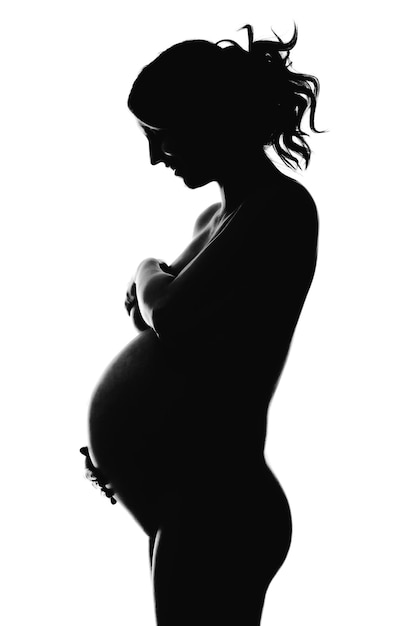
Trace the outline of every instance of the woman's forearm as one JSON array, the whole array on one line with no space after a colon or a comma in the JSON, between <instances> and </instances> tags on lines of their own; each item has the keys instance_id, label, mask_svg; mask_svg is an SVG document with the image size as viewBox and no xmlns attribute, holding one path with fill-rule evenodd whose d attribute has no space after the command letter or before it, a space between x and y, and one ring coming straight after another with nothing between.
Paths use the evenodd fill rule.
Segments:
<instances>
[{"instance_id":1,"label":"woman's forearm","mask_svg":"<svg viewBox=\"0 0 417 626\"><path fill-rule=\"evenodd\" d=\"M156 308L160 307L166 298L166 293L168 285L174 280L175 276L164 271L160 265L167 267L163 262L153 258L148 258L141 262L137 270L135 279L137 299L142 316L144 320L148 325L153 327L153 313Z\"/></svg>"}]
</instances>

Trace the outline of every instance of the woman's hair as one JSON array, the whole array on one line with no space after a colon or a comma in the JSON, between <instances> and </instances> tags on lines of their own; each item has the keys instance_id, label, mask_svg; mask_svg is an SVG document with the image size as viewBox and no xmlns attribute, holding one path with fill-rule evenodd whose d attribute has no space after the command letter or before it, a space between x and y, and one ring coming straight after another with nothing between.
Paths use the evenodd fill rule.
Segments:
<instances>
[{"instance_id":1,"label":"woman's hair","mask_svg":"<svg viewBox=\"0 0 417 626\"><path fill-rule=\"evenodd\" d=\"M133 84L128 100L128 107L140 121L156 128L181 128L198 136L203 130L207 137L214 132L233 141L254 146L272 146L284 163L293 169L300 168L299 158L304 159L306 168L310 162L311 150L305 139L308 134L300 129L304 113L309 108L309 127L315 132L324 132L316 130L314 120L320 81L315 76L292 72L288 53L296 45L298 31L295 24L292 39L286 44L273 31L278 41L260 40L254 42L252 25L244 25L248 31L249 47L248 52L233 40L225 39L214 43L203 40L184 41L169 48L143 69ZM217 44L227 41L233 45L222 48Z\"/></svg>"}]
</instances>

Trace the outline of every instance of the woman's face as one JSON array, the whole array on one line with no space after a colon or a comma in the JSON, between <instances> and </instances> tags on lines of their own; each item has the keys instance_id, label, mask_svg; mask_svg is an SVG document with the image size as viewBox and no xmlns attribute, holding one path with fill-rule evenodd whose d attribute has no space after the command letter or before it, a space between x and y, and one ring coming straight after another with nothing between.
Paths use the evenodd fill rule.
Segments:
<instances>
[{"instance_id":1,"label":"woman's face","mask_svg":"<svg viewBox=\"0 0 417 626\"><path fill-rule=\"evenodd\" d=\"M172 168L178 176L182 177L186 185L192 188L199 187L217 179L216 165L219 161L218 154L212 141L208 140L203 141L200 133L193 134L186 131L153 128L140 122L140 126L148 140L149 146L150 161L153 166L161 162Z\"/></svg>"}]
</instances>

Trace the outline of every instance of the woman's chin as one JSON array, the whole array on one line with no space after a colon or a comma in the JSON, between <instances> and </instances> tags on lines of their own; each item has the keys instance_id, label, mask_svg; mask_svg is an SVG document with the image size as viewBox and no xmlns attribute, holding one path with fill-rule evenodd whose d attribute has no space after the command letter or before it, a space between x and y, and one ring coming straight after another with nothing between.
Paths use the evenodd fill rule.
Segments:
<instances>
[{"instance_id":1,"label":"woman's chin","mask_svg":"<svg viewBox=\"0 0 417 626\"><path fill-rule=\"evenodd\" d=\"M182 178L186 186L192 189L198 188L204 186L208 184L214 180L212 177L200 175L199 174L190 172L190 171L183 170L181 171L176 171L175 175Z\"/></svg>"}]
</instances>

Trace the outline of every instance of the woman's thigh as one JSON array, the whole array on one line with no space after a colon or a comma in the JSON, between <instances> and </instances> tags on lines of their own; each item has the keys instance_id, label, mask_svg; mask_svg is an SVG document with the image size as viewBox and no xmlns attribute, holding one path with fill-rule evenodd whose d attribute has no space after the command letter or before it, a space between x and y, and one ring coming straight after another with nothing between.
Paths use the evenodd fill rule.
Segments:
<instances>
[{"instance_id":1,"label":"woman's thigh","mask_svg":"<svg viewBox=\"0 0 417 626\"><path fill-rule=\"evenodd\" d=\"M179 624L186 626L233 626L259 626L266 590L285 559L291 540L291 519L286 499L273 500L258 495L244 500L231 495L228 502L225 496L217 499L212 495L195 506L178 498L175 514L166 520L158 532L155 542L152 567L156 610L158 626L172 626Z\"/></svg>"}]
</instances>

